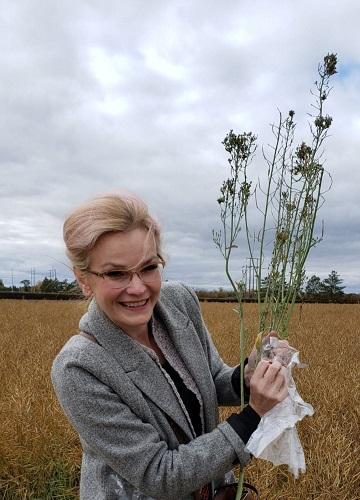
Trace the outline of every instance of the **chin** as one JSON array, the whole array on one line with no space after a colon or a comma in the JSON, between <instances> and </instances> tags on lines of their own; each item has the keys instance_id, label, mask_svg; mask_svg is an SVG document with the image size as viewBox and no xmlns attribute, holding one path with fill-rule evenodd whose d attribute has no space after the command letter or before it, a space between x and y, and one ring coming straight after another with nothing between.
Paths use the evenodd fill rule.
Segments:
<instances>
[{"instance_id":1,"label":"chin","mask_svg":"<svg viewBox=\"0 0 360 500\"><path fill-rule=\"evenodd\" d=\"M147 304L142 308L142 311L129 310L120 304L117 304L115 314L111 315L110 319L118 326L127 333L127 329L141 329L148 324L152 316L153 311L153 307L149 300Z\"/></svg>"}]
</instances>

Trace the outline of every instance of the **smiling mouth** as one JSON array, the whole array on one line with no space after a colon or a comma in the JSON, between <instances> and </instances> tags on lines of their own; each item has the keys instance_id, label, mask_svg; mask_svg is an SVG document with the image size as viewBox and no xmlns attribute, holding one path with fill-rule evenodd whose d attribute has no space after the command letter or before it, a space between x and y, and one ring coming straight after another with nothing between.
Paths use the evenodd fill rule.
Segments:
<instances>
[{"instance_id":1,"label":"smiling mouth","mask_svg":"<svg viewBox=\"0 0 360 500\"><path fill-rule=\"evenodd\" d=\"M149 300L149 298L147 298L147 299L139 301L130 302L124 303L126 302L121 302L120 304L125 307L127 308L136 310L137 308L141 308L147 304Z\"/></svg>"}]
</instances>

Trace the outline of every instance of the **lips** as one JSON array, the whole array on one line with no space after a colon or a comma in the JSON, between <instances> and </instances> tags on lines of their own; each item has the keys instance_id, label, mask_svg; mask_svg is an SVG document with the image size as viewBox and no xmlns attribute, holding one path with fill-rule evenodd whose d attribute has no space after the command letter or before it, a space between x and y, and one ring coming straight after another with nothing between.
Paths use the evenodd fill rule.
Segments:
<instances>
[{"instance_id":1,"label":"lips","mask_svg":"<svg viewBox=\"0 0 360 500\"><path fill-rule=\"evenodd\" d=\"M120 304L126 308L135 310L143 307L148 303L149 299L148 298L140 301L122 302Z\"/></svg>"}]
</instances>

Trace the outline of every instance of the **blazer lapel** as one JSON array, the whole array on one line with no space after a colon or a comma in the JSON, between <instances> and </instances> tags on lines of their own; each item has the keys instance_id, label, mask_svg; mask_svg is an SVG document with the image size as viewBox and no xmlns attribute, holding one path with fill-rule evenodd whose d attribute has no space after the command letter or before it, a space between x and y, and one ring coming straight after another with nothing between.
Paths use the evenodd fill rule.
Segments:
<instances>
[{"instance_id":1,"label":"blazer lapel","mask_svg":"<svg viewBox=\"0 0 360 500\"><path fill-rule=\"evenodd\" d=\"M88 313L84 316L80 322L80 329L93 335L99 344L111 354L121 366L135 385L145 394L184 431L190 440L192 436L186 417L165 376L158 365L145 351L138 342L133 340L102 313L97 306L94 299L90 305Z\"/></svg>"},{"instance_id":2,"label":"blazer lapel","mask_svg":"<svg viewBox=\"0 0 360 500\"><path fill-rule=\"evenodd\" d=\"M195 328L190 318L172 304L165 305L160 300L155 307L156 318L160 321L162 321L176 349L196 383L202 397L204 408L204 415L206 431L212 430L216 424L217 418L217 401L216 390L214 384L209 384L209 379L213 379L210 370L208 360Z\"/></svg>"}]
</instances>

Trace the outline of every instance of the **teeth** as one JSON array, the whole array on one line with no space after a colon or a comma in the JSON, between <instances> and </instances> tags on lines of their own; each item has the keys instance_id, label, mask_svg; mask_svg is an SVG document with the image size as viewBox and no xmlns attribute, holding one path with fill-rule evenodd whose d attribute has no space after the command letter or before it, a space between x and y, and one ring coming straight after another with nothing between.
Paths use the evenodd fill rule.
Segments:
<instances>
[{"instance_id":1,"label":"teeth","mask_svg":"<svg viewBox=\"0 0 360 500\"><path fill-rule=\"evenodd\" d=\"M136 302L128 303L123 303L121 304L129 308L133 308L140 307L145 305L147 301L147 299L144 300Z\"/></svg>"}]
</instances>

